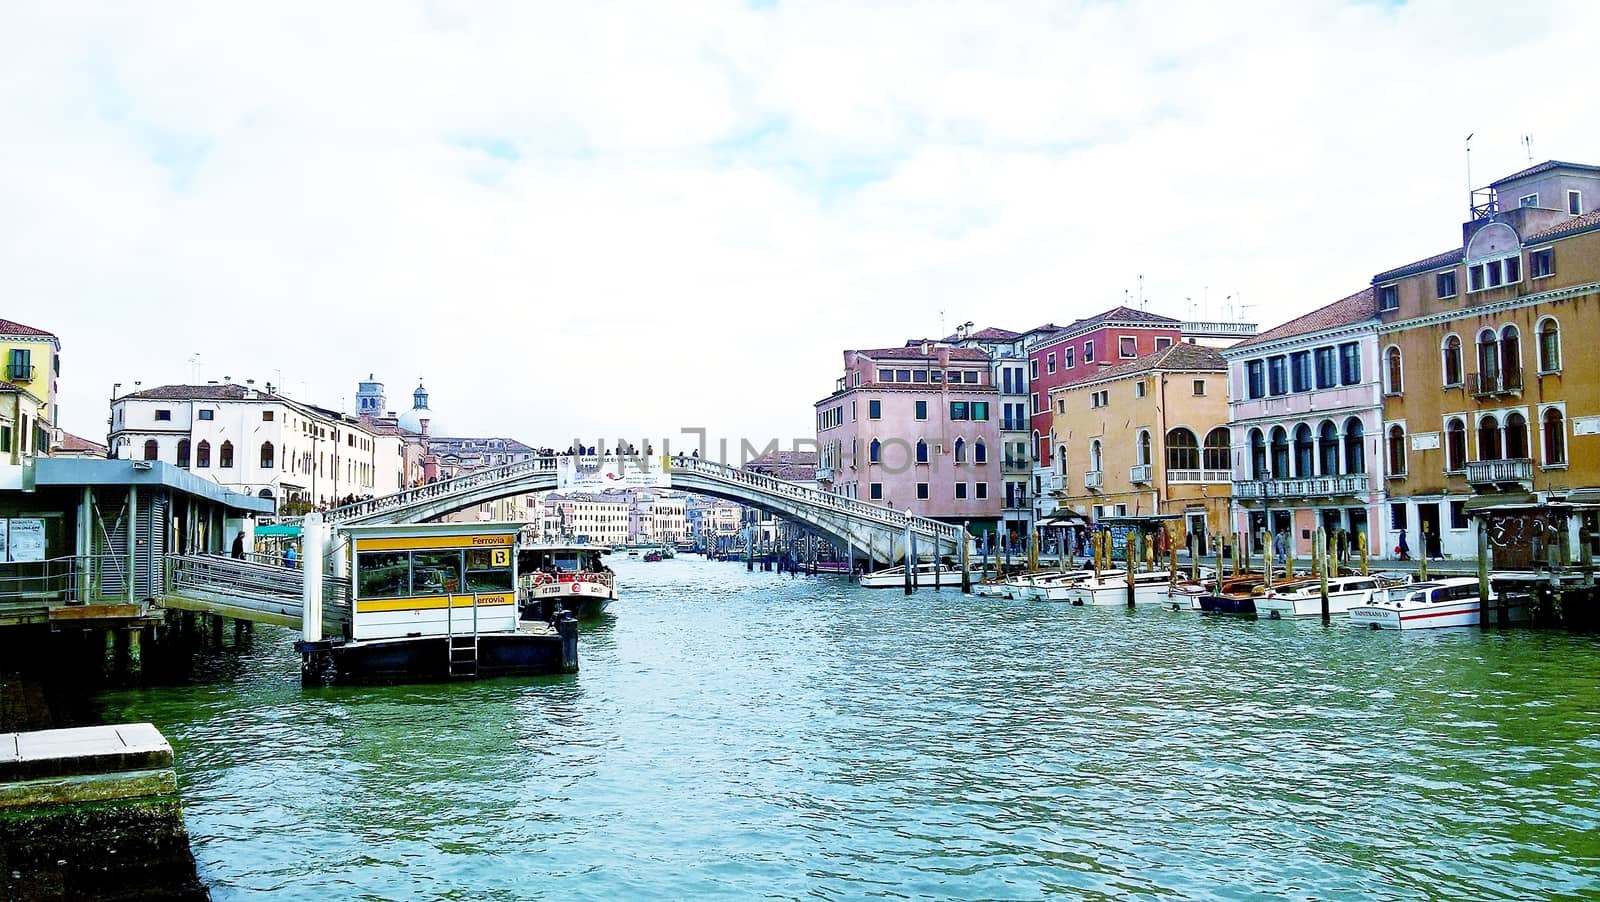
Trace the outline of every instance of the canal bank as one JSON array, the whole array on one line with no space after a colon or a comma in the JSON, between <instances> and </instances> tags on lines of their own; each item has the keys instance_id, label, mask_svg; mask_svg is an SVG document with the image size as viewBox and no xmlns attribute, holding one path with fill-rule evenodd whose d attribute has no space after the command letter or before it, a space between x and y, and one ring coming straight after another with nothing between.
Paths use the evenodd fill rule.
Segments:
<instances>
[{"instance_id":1,"label":"canal bank","mask_svg":"<svg viewBox=\"0 0 1600 902\"><path fill-rule=\"evenodd\" d=\"M301 689L292 631L264 627L249 649L198 658L196 686L113 690L100 698L106 719L151 720L171 739L200 873L220 900L347 895L353 885L382 897L578 895L584 896L853 897L886 890L933 897L1272 895L1391 899L1580 894L1600 882L1591 839L1600 820L1596 697L1600 660L1594 637L1520 630L1382 634L1305 622L1223 621L1189 615L973 599L954 592L870 592L833 577L791 577L683 558L617 566L623 595L610 614L582 628L585 669L578 675L415 686Z\"/></svg>"}]
</instances>

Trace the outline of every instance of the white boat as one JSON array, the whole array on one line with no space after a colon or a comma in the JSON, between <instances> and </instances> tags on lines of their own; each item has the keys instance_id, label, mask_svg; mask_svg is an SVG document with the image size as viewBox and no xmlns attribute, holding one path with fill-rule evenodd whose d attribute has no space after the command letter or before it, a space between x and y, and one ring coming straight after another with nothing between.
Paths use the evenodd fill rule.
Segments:
<instances>
[{"instance_id":1,"label":"white boat","mask_svg":"<svg viewBox=\"0 0 1600 902\"><path fill-rule=\"evenodd\" d=\"M521 602L524 612L548 620L557 606L575 612L581 618L597 616L618 597L615 576L600 558L611 551L603 546L539 543L521 546L517 551Z\"/></svg>"},{"instance_id":2,"label":"white boat","mask_svg":"<svg viewBox=\"0 0 1600 902\"><path fill-rule=\"evenodd\" d=\"M1075 584L1068 589L1065 600L1074 605L1108 606L1127 603L1128 593L1128 582L1126 570L1103 571L1099 580L1092 577ZM1136 604L1161 604L1170 603L1167 594L1170 587L1170 573L1163 571L1134 573L1134 598Z\"/></svg>"},{"instance_id":3,"label":"white boat","mask_svg":"<svg viewBox=\"0 0 1600 902\"><path fill-rule=\"evenodd\" d=\"M981 597L1002 598L1009 597L1009 589L1004 581L996 579L986 579L972 584L973 594Z\"/></svg>"},{"instance_id":4,"label":"white boat","mask_svg":"<svg viewBox=\"0 0 1600 902\"><path fill-rule=\"evenodd\" d=\"M1037 584L1038 597L1043 600L1061 602L1068 601L1070 590L1082 582L1094 579L1094 571L1090 570L1077 570L1058 573L1045 580L1041 581Z\"/></svg>"},{"instance_id":5,"label":"white boat","mask_svg":"<svg viewBox=\"0 0 1600 902\"><path fill-rule=\"evenodd\" d=\"M917 563L914 574L916 588L949 587L961 587L961 569L942 563L936 566L933 562ZM862 575L859 581L864 588L899 588L905 584L905 568L902 564Z\"/></svg>"},{"instance_id":6,"label":"white boat","mask_svg":"<svg viewBox=\"0 0 1600 902\"><path fill-rule=\"evenodd\" d=\"M1322 612L1321 585L1319 580L1304 580L1268 590L1254 599L1257 616L1272 619L1281 619L1320 616ZM1354 606L1365 604L1371 599L1372 593L1383 586L1374 576L1352 576L1330 577L1328 581L1328 609L1330 614L1344 614Z\"/></svg>"},{"instance_id":7,"label":"white boat","mask_svg":"<svg viewBox=\"0 0 1600 902\"><path fill-rule=\"evenodd\" d=\"M1457 577L1403 585L1374 591L1370 603L1350 607L1348 614L1350 622L1354 625L1372 628L1401 630L1478 625L1480 621L1479 582L1473 577ZM1508 617L1513 622L1527 621L1527 608L1519 604L1508 607ZM1498 600L1498 596L1492 589L1489 599L1492 610Z\"/></svg>"}]
</instances>

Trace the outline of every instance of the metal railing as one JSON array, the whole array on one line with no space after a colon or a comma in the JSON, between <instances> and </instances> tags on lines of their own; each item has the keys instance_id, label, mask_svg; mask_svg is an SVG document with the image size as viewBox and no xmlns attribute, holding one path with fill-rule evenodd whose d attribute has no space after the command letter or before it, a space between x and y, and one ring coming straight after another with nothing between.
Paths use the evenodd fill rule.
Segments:
<instances>
[{"instance_id":1,"label":"metal railing","mask_svg":"<svg viewBox=\"0 0 1600 902\"><path fill-rule=\"evenodd\" d=\"M1517 393L1522 391L1523 383L1521 370L1517 369L1473 373L1469 375L1468 383L1471 393L1478 397L1488 397L1503 394Z\"/></svg>"},{"instance_id":2,"label":"metal railing","mask_svg":"<svg viewBox=\"0 0 1600 902\"><path fill-rule=\"evenodd\" d=\"M1466 477L1469 484L1490 484L1532 480L1533 461L1527 458L1494 460L1468 461L1466 469Z\"/></svg>"},{"instance_id":3,"label":"metal railing","mask_svg":"<svg viewBox=\"0 0 1600 902\"><path fill-rule=\"evenodd\" d=\"M1319 497L1335 497L1358 494L1366 491L1368 487L1368 475L1363 473L1293 479L1268 479L1234 482L1234 496L1244 499L1281 499Z\"/></svg>"},{"instance_id":4,"label":"metal railing","mask_svg":"<svg viewBox=\"0 0 1600 902\"><path fill-rule=\"evenodd\" d=\"M1151 481L1153 468L1150 464L1129 466L1129 481L1135 484L1146 484Z\"/></svg>"},{"instance_id":5,"label":"metal railing","mask_svg":"<svg viewBox=\"0 0 1600 902\"><path fill-rule=\"evenodd\" d=\"M1084 472L1083 479L1085 488L1089 490L1095 490L1100 489L1103 485L1103 472L1099 470L1092 470Z\"/></svg>"},{"instance_id":6,"label":"metal railing","mask_svg":"<svg viewBox=\"0 0 1600 902\"><path fill-rule=\"evenodd\" d=\"M36 371L36 367L32 365L20 365L7 363L6 368L7 380L13 382L30 382L34 380Z\"/></svg>"},{"instance_id":7,"label":"metal railing","mask_svg":"<svg viewBox=\"0 0 1600 902\"><path fill-rule=\"evenodd\" d=\"M194 597L220 596L226 605L246 611L296 619L301 615L303 582L307 575L300 569L256 563L215 555L174 555L167 558L167 588L172 594ZM325 635L339 635L350 620L351 600L351 581L347 578L323 575L323 618Z\"/></svg>"},{"instance_id":8,"label":"metal railing","mask_svg":"<svg viewBox=\"0 0 1600 902\"><path fill-rule=\"evenodd\" d=\"M1232 480L1231 471L1224 469L1168 469L1166 477L1169 484L1228 483Z\"/></svg>"}]
</instances>

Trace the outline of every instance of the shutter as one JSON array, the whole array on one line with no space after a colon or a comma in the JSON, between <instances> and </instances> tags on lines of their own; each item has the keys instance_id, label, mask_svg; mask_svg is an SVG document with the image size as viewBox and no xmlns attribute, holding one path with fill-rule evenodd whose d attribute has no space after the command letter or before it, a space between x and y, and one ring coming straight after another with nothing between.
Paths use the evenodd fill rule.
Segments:
<instances>
[{"instance_id":1,"label":"shutter","mask_svg":"<svg viewBox=\"0 0 1600 902\"><path fill-rule=\"evenodd\" d=\"M170 496L160 493L141 497L139 520L138 537L143 540L137 547L137 558L135 563L136 589L136 598L161 598L165 593L165 576L164 569L170 518Z\"/></svg>"}]
</instances>

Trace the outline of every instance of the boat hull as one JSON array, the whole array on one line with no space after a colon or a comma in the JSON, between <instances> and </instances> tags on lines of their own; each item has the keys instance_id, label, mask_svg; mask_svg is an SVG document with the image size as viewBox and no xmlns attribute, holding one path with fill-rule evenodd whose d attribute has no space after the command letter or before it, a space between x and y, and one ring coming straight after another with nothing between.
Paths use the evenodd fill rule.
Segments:
<instances>
[{"instance_id":1,"label":"boat hull","mask_svg":"<svg viewBox=\"0 0 1600 902\"><path fill-rule=\"evenodd\" d=\"M1279 597L1263 596L1253 600L1256 615L1270 619L1286 619L1320 617L1322 612L1320 595L1309 597ZM1364 605L1370 600L1371 592L1329 593L1328 608L1330 615L1344 615L1354 607Z\"/></svg>"},{"instance_id":2,"label":"boat hull","mask_svg":"<svg viewBox=\"0 0 1600 902\"><path fill-rule=\"evenodd\" d=\"M320 681L338 684L383 684L438 681L463 677L537 676L574 673L578 671L577 622L570 618L553 625L536 624L513 631L478 635L476 666L472 672L451 672L449 638L441 636L340 643L299 643L302 654L317 657Z\"/></svg>"},{"instance_id":3,"label":"boat hull","mask_svg":"<svg viewBox=\"0 0 1600 902\"><path fill-rule=\"evenodd\" d=\"M1372 629L1410 630L1481 625L1481 613L1479 601L1475 599L1400 607L1389 605L1363 605L1353 607L1347 612L1351 625ZM1507 608L1508 619L1514 624L1528 621L1527 608L1522 605L1514 605ZM1495 615L1495 609L1491 607L1491 620Z\"/></svg>"},{"instance_id":4,"label":"boat hull","mask_svg":"<svg viewBox=\"0 0 1600 902\"><path fill-rule=\"evenodd\" d=\"M1245 615L1252 616L1256 614L1255 599L1250 597L1242 597L1208 595L1199 597L1198 603L1201 613L1214 614Z\"/></svg>"},{"instance_id":5,"label":"boat hull","mask_svg":"<svg viewBox=\"0 0 1600 902\"><path fill-rule=\"evenodd\" d=\"M959 588L961 584L961 573L959 569L953 570L944 569L937 574L930 572L920 572L916 574L914 586L918 588L949 587ZM864 574L859 581L860 585L866 588L900 588L905 585L904 573L887 574L880 572L873 574Z\"/></svg>"}]
</instances>

